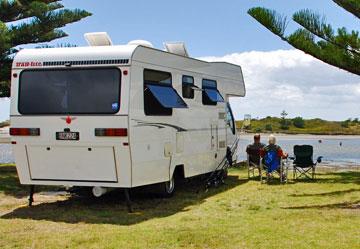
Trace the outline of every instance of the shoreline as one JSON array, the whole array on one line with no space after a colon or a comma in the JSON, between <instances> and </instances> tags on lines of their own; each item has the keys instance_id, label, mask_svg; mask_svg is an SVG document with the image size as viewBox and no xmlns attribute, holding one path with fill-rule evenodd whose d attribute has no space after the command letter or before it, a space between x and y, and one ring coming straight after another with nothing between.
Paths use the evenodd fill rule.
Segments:
<instances>
[{"instance_id":1,"label":"shoreline","mask_svg":"<svg viewBox=\"0 0 360 249\"><path fill-rule=\"evenodd\" d=\"M272 133L268 133L260 132L262 133L258 133L259 134L262 136L268 136L271 134L281 137L291 136L295 136L300 138L305 137L303 138L309 137L313 137L311 138L318 137L327 137L331 138L336 137L340 139L341 138L347 139L358 138L360 139L360 134L321 134L301 133L278 133L274 132ZM251 137L255 134L257 134L257 133L247 132L238 132L238 135L241 136Z\"/></svg>"}]
</instances>

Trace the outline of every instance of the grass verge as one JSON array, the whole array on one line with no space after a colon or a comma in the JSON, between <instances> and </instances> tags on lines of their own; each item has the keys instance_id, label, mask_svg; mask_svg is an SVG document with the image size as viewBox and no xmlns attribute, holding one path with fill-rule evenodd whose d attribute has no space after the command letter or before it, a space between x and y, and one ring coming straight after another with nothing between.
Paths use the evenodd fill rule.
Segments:
<instances>
[{"instance_id":1,"label":"grass verge","mask_svg":"<svg viewBox=\"0 0 360 249\"><path fill-rule=\"evenodd\" d=\"M175 196L170 199L154 198L152 194L138 193L132 195L135 212L131 214L127 213L122 192L113 192L99 199L88 197L73 197L65 195L35 194L35 204L32 208L27 207L26 187L19 185L14 165L0 165L0 248L215 248L357 248L360 244L360 171L325 171L319 172L317 181L290 181L287 185L273 184L260 184L256 179L248 180L246 169L232 169L225 185L205 192L201 180L193 180L180 186ZM42 188L38 191L50 191L58 188Z\"/></svg>"}]
</instances>

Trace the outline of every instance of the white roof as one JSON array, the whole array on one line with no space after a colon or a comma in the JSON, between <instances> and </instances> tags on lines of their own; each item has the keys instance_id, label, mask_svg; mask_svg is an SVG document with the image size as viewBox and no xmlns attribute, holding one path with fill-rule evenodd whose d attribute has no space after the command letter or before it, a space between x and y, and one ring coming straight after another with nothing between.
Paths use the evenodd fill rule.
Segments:
<instances>
[{"instance_id":1,"label":"white roof","mask_svg":"<svg viewBox=\"0 0 360 249\"><path fill-rule=\"evenodd\" d=\"M14 62L13 67L16 68L16 62L39 62L70 61L76 61L83 60L81 61L92 60L111 60L126 59L130 60L135 49L136 49L137 45L120 45L116 46L99 46L59 48L52 48L30 49L24 49L19 51L14 58Z\"/></svg>"}]
</instances>

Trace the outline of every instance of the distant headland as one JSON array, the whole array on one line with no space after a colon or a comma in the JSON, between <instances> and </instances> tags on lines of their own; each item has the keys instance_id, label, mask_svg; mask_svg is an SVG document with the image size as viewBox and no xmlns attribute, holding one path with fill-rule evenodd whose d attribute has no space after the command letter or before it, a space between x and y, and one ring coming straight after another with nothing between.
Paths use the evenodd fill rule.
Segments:
<instances>
[{"instance_id":1,"label":"distant headland","mask_svg":"<svg viewBox=\"0 0 360 249\"><path fill-rule=\"evenodd\" d=\"M292 119L284 118L272 117L268 116L268 117L260 119L254 119L242 121L236 121L236 128L245 132L254 133L273 133L296 134L330 135L360 135L360 120L357 118L352 119L348 119L344 121L331 121L323 120L318 118L314 119L305 119L298 117Z\"/></svg>"}]
</instances>

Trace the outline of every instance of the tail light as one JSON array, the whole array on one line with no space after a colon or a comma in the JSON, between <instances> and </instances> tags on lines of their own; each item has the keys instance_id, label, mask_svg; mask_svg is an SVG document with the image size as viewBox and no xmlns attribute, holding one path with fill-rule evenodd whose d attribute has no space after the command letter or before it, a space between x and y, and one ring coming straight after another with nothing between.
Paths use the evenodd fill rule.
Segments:
<instances>
[{"instance_id":1,"label":"tail light","mask_svg":"<svg viewBox=\"0 0 360 249\"><path fill-rule=\"evenodd\" d=\"M127 129L125 128L96 128L95 131L95 136L117 136L126 137L127 135Z\"/></svg>"},{"instance_id":2,"label":"tail light","mask_svg":"<svg viewBox=\"0 0 360 249\"><path fill-rule=\"evenodd\" d=\"M11 136L40 136L40 128L10 128L10 130L9 131Z\"/></svg>"}]
</instances>

